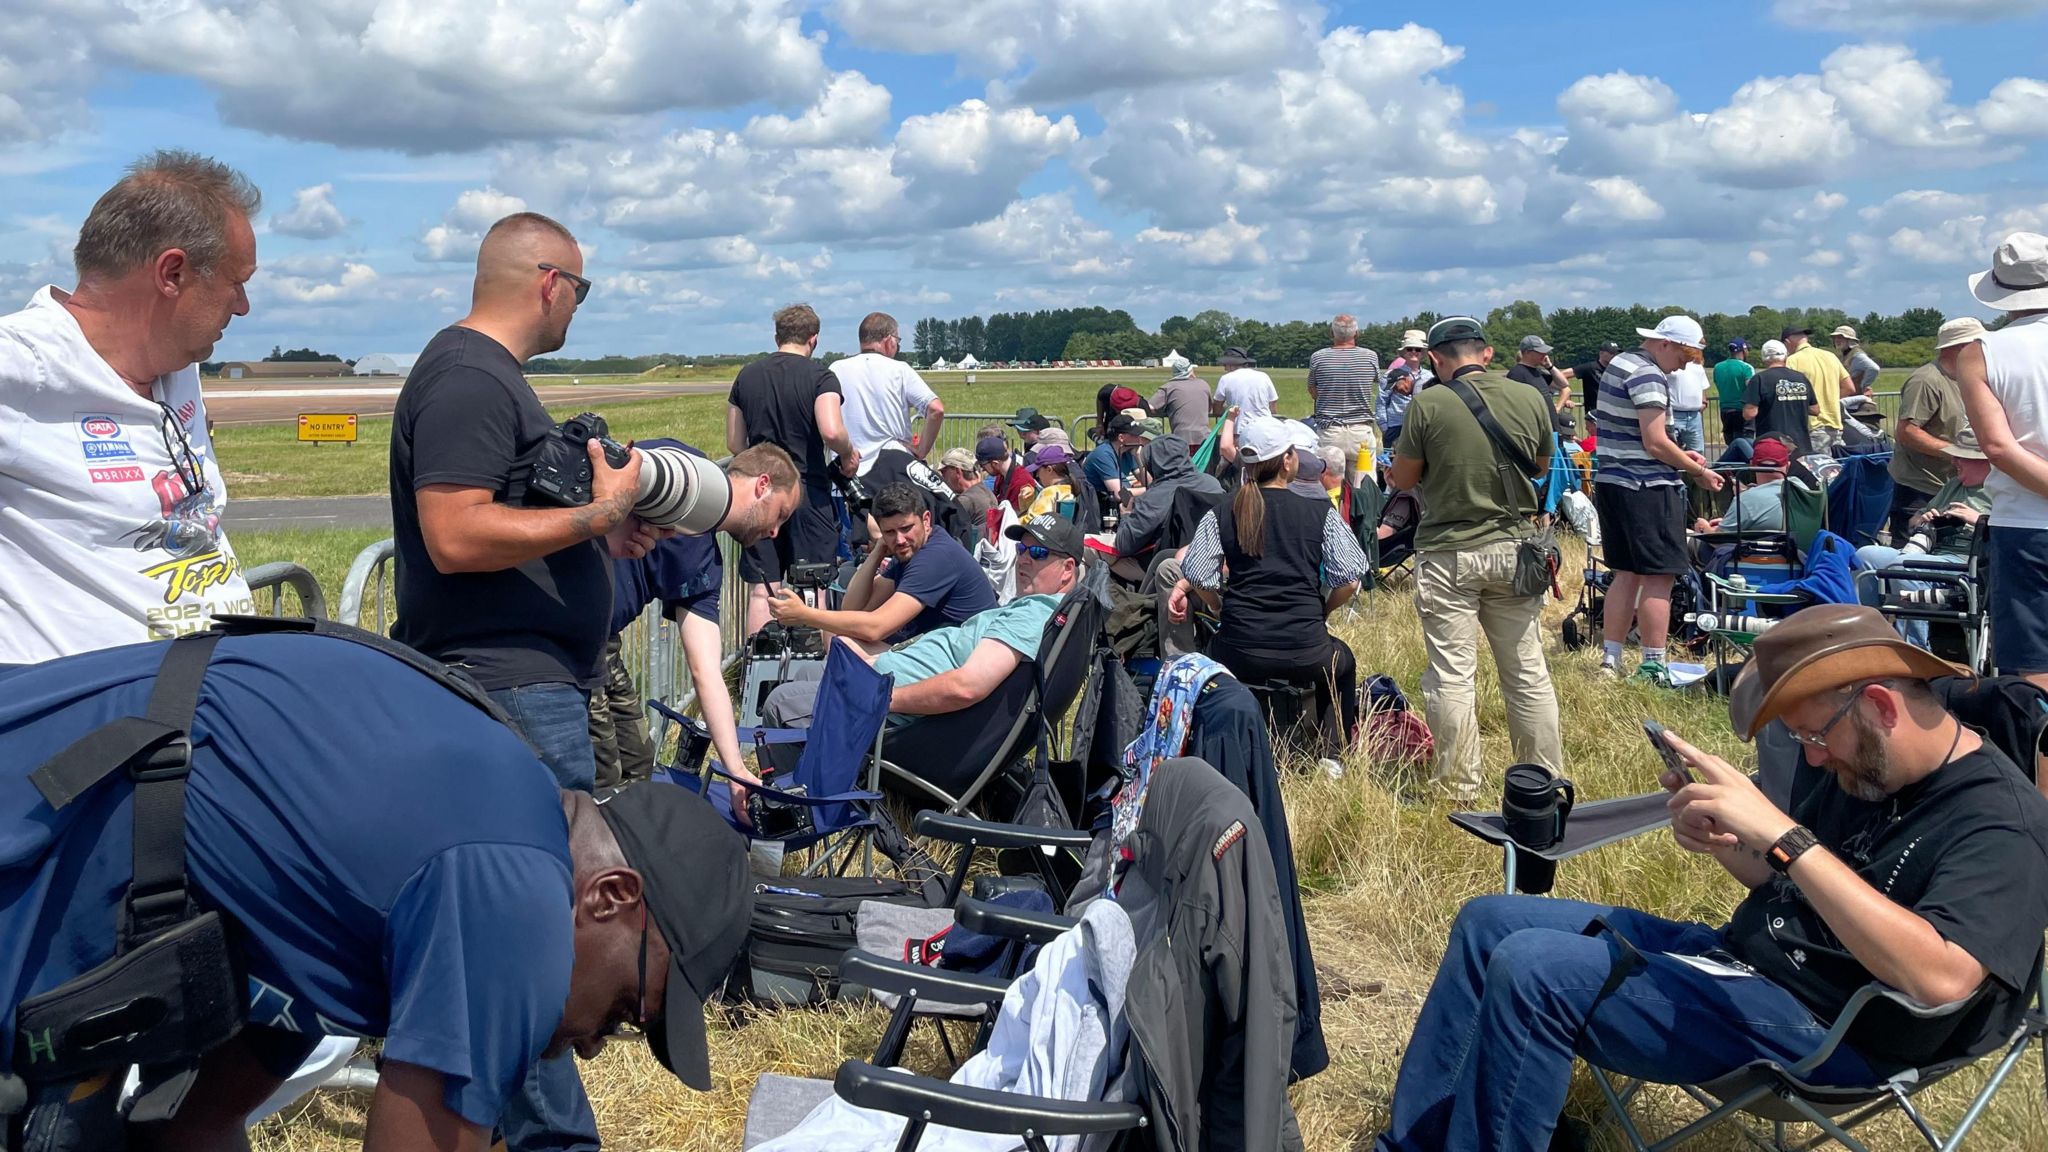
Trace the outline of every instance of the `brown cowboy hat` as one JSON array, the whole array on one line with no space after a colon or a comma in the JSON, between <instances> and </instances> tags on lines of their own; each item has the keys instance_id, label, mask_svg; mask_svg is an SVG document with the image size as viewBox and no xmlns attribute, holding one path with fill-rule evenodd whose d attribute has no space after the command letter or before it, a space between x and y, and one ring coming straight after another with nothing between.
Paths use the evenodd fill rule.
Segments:
<instances>
[{"instance_id":1,"label":"brown cowboy hat","mask_svg":"<svg viewBox=\"0 0 2048 1152\"><path fill-rule=\"evenodd\" d=\"M1926 680L1955 675L1974 676L1971 671L1905 642L1876 609L1861 605L1824 604L1803 609L1758 635L1751 659L1731 688L1730 715L1735 732L1744 739L1754 738L1757 731L1791 707L1818 694L1867 681L1896 678Z\"/></svg>"}]
</instances>

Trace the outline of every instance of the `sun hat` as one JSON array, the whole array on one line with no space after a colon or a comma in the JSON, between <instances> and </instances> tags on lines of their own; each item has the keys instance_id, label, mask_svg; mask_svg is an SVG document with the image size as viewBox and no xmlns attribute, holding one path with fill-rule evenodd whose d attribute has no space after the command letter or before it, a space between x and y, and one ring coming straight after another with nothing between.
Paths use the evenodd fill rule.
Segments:
<instances>
[{"instance_id":1,"label":"sun hat","mask_svg":"<svg viewBox=\"0 0 2048 1152\"><path fill-rule=\"evenodd\" d=\"M1130 432L1148 439L1156 439L1165 435L1166 431L1164 421L1157 417L1147 416L1136 420Z\"/></svg>"},{"instance_id":2,"label":"sun hat","mask_svg":"<svg viewBox=\"0 0 2048 1152\"><path fill-rule=\"evenodd\" d=\"M1965 425L1944 450L1945 454L1953 458L1979 460L1987 460L1988 456L1982 449L1973 428Z\"/></svg>"},{"instance_id":3,"label":"sun hat","mask_svg":"<svg viewBox=\"0 0 2048 1152\"><path fill-rule=\"evenodd\" d=\"M1036 443L1041 446L1049 444L1059 444L1071 446L1071 437L1065 428L1056 424L1051 424L1038 431Z\"/></svg>"},{"instance_id":4,"label":"sun hat","mask_svg":"<svg viewBox=\"0 0 2048 1152\"><path fill-rule=\"evenodd\" d=\"M1974 673L1904 641L1877 609L1862 605L1821 604L1801 610L1756 637L1752 656L1731 689L1730 714L1734 731L1745 739L1753 738L1761 728L1797 704L1825 692L1868 681L1892 678L1927 680L1957 675L1974 678Z\"/></svg>"},{"instance_id":5,"label":"sun hat","mask_svg":"<svg viewBox=\"0 0 2048 1152\"><path fill-rule=\"evenodd\" d=\"M2048 308L2048 236L2025 231L2009 234L1994 252L1990 268L1971 277L1968 284L1975 298L1986 304L2010 311Z\"/></svg>"},{"instance_id":6,"label":"sun hat","mask_svg":"<svg viewBox=\"0 0 2048 1152\"><path fill-rule=\"evenodd\" d=\"M1286 427L1287 423L1274 417L1239 417L1237 428L1238 461L1248 465L1262 463L1278 458L1294 446L1292 432Z\"/></svg>"},{"instance_id":7,"label":"sun hat","mask_svg":"<svg viewBox=\"0 0 2048 1152\"><path fill-rule=\"evenodd\" d=\"M964 447L957 447L948 450L941 456L940 468L950 467L959 469L965 472L972 472L977 468L977 462L973 451Z\"/></svg>"},{"instance_id":8,"label":"sun hat","mask_svg":"<svg viewBox=\"0 0 2048 1152\"><path fill-rule=\"evenodd\" d=\"M1848 325L1842 325L1833 330L1831 337L1845 340L1852 344L1858 343L1860 339L1855 328Z\"/></svg>"},{"instance_id":9,"label":"sun hat","mask_svg":"<svg viewBox=\"0 0 2048 1152\"><path fill-rule=\"evenodd\" d=\"M1645 339L1658 339L1695 349L1705 349L1705 338L1699 322L1688 316L1680 314L1665 317L1654 329L1637 328L1637 334Z\"/></svg>"},{"instance_id":10,"label":"sun hat","mask_svg":"<svg viewBox=\"0 0 2048 1152\"><path fill-rule=\"evenodd\" d=\"M1423 330L1415 329L1409 329L1404 332L1401 345L1402 349L1416 348L1427 349L1427 335Z\"/></svg>"},{"instance_id":11,"label":"sun hat","mask_svg":"<svg viewBox=\"0 0 2048 1152\"><path fill-rule=\"evenodd\" d=\"M1786 346L1781 340L1766 340L1760 348L1760 355L1763 360L1784 359L1790 354Z\"/></svg>"},{"instance_id":12,"label":"sun hat","mask_svg":"<svg viewBox=\"0 0 2048 1152\"><path fill-rule=\"evenodd\" d=\"M1939 350L1981 339L1985 335L1987 330L1981 321L1974 317L1959 317L1944 322L1938 330L1936 337L1936 349Z\"/></svg>"}]
</instances>

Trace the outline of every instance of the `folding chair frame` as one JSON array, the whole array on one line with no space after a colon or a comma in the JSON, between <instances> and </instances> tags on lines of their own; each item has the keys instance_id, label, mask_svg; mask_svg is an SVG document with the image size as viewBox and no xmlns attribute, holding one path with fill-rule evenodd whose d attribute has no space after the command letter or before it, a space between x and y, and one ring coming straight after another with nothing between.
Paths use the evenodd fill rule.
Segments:
<instances>
[{"instance_id":1,"label":"folding chair frame","mask_svg":"<svg viewBox=\"0 0 2048 1152\"><path fill-rule=\"evenodd\" d=\"M1970 550L1963 566L1932 561L1916 555L1903 556L1896 565L1876 571L1880 613L1891 621L1910 620L1955 626L1962 631L1967 664L1981 675L1990 673L1988 602L1989 596L1986 544L1988 522L1973 534ZM1910 581L1949 589L1964 602L1959 609L1886 604L1898 583Z\"/></svg>"}]
</instances>

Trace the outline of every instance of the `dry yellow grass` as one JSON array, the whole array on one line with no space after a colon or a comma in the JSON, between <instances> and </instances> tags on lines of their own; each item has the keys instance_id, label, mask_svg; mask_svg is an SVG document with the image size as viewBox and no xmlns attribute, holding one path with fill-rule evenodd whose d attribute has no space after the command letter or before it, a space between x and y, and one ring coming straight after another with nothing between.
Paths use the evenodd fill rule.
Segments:
<instances>
[{"instance_id":1,"label":"dry yellow grass","mask_svg":"<svg viewBox=\"0 0 2048 1152\"><path fill-rule=\"evenodd\" d=\"M1341 781L1301 772L1283 781L1318 966L1351 979L1385 981L1380 996L1324 1002L1324 1023L1333 1064L1293 1092L1307 1147L1315 1152L1365 1149L1383 1124L1400 1057L1460 903L1500 887L1499 854L1449 826L1445 808L1405 809L1396 800L1399 774L1357 761ZM698 1096L667 1078L638 1045L618 1045L584 1070L607 1146L630 1151L727 1152L737 1148L748 1091L763 1071L829 1078L841 1060L870 1055L885 1020L878 1008L753 1013L712 1033L716 1092ZM1654 761L1637 727L1640 716L1655 715L1695 742L1740 764L1754 760L1728 729L1724 702L1702 691L1681 693L1595 680L1596 653L1558 650L1556 623L1571 603L1551 606L1546 627L1563 716L1567 758L1582 799L1622 796L1655 787ZM1739 888L1715 865L1678 849L1660 832L1581 857L1560 868L1557 894L1719 923L1739 898ZM1415 698L1425 656L1410 591L1404 586L1367 597L1336 626L1357 652L1361 672L1391 673ZM2048 1122L2034 1053L2019 1068L1974 1133L1968 1146L1988 1151L2048 1148ZM257 1133L259 1152L336 1152L361 1140L362 1102L321 1097L295 1108ZM1488 777L1496 785L1508 763L1504 714L1488 660L1480 692ZM1922 1102L1939 1125L1952 1124L1984 1079L1982 1066L1930 1091ZM1645 1100L1645 1135L1672 1131L1697 1113L1673 1092L1657 1092ZM1867 1142L1876 1150L1924 1147L1902 1122L1892 1120L1868 1128ZM1606 1107L1582 1068L1567 1115L1598 1121ZM936 1048L923 1029L908 1062L921 1070L942 1071ZM1747 1147L1728 1132L1689 1145L1704 1150ZM1618 1135L1608 1128L1598 1146L1622 1148Z\"/></svg>"}]
</instances>

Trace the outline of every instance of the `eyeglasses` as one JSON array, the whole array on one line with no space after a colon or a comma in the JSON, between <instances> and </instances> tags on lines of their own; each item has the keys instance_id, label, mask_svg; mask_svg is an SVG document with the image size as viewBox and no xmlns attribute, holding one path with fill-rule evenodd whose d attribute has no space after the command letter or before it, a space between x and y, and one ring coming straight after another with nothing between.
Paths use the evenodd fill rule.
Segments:
<instances>
[{"instance_id":1,"label":"eyeglasses","mask_svg":"<svg viewBox=\"0 0 2048 1152\"><path fill-rule=\"evenodd\" d=\"M1052 554L1051 549L1043 545L1019 541L1016 545L1017 551L1020 556L1028 556L1035 561L1044 561Z\"/></svg>"},{"instance_id":2,"label":"eyeglasses","mask_svg":"<svg viewBox=\"0 0 2048 1152\"><path fill-rule=\"evenodd\" d=\"M574 299L579 305L587 299L592 286L592 281L551 263L541 263L536 266L541 270L555 273L569 280L574 286Z\"/></svg>"},{"instance_id":3,"label":"eyeglasses","mask_svg":"<svg viewBox=\"0 0 2048 1152\"><path fill-rule=\"evenodd\" d=\"M1848 699L1818 731L1810 735L1793 730L1787 725L1788 730L1794 739L1802 745L1825 750L1828 746L1826 742L1827 734L1844 719L1857 702L1861 700L1865 689L1878 681L1869 681L1853 686Z\"/></svg>"},{"instance_id":4,"label":"eyeglasses","mask_svg":"<svg viewBox=\"0 0 2048 1152\"><path fill-rule=\"evenodd\" d=\"M159 432L179 477L184 484L186 496L200 493L205 486L200 464L185 432L174 411L159 400L160 418Z\"/></svg>"}]
</instances>

